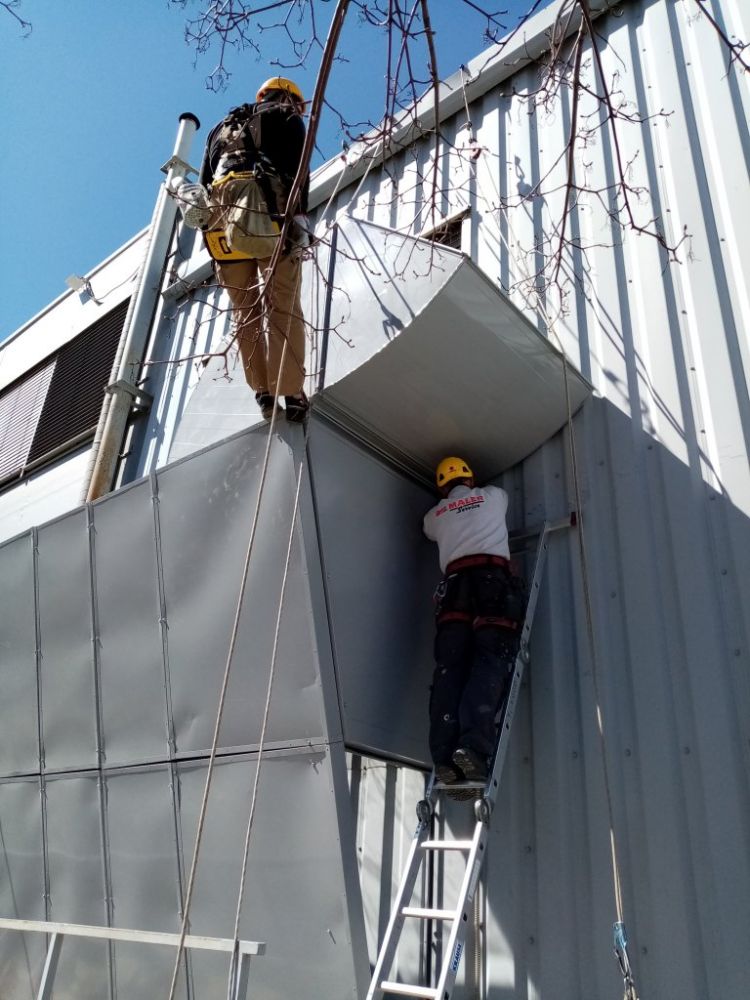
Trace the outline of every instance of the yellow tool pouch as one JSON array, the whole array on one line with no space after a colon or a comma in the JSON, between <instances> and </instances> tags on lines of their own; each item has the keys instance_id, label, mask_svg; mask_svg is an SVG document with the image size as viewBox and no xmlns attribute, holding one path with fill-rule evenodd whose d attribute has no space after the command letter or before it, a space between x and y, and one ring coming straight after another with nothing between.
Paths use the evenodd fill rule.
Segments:
<instances>
[{"instance_id":1,"label":"yellow tool pouch","mask_svg":"<svg viewBox=\"0 0 750 1000\"><path fill-rule=\"evenodd\" d=\"M251 259L248 254L233 250L229 245L225 230L209 230L203 232L204 241L211 257L215 260L221 262L228 262L246 260Z\"/></svg>"},{"instance_id":2,"label":"yellow tool pouch","mask_svg":"<svg viewBox=\"0 0 750 1000\"><path fill-rule=\"evenodd\" d=\"M218 250L223 255L215 259L266 259L272 256L280 236L280 227L270 214L266 198L258 181L253 173L243 173L228 176L212 186L212 202L215 213L212 229L217 229L224 234L214 241ZM210 252L212 246L207 238ZM225 249L229 251L229 256L224 253Z\"/></svg>"}]
</instances>

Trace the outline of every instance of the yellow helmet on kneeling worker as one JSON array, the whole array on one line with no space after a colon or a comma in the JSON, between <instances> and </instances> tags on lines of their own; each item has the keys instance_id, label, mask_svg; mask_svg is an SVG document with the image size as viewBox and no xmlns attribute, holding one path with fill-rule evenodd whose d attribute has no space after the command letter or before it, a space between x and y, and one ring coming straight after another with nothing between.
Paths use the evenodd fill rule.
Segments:
<instances>
[{"instance_id":1,"label":"yellow helmet on kneeling worker","mask_svg":"<svg viewBox=\"0 0 750 1000\"><path fill-rule=\"evenodd\" d=\"M471 479L473 482L473 473L467 462L462 458L454 456L450 456L443 459L438 465L436 469L436 483L439 488L444 488L451 482L458 479Z\"/></svg>"},{"instance_id":2,"label":"yellow helmet on kneeling worker","mask_svg":"<svg viewBox=\"0 0 750 1000\"><path fill-rule=\"evenodd\" d=\"M256 97L256 101L260 101L269 93L273 91L282 91L288 93L299 103L304 104L304 97L298 85L289 79L280 77L272 77L265 81L258 90Z\"/></svg>"}]
</instances>

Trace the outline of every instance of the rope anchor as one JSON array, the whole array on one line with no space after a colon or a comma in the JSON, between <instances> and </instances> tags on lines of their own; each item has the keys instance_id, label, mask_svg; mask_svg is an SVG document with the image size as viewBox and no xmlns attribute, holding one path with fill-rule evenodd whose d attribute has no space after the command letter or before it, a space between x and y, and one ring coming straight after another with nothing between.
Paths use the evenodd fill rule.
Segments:
<instances>
[{"instance_id":1,"label":"rope anchor","mask_svg":"<svg viewBox=\"0 0 750 1000\"><path fill-rule=\"evenodd\" d=\"M623 978L624 988L624 1000L638 1000L637 994L627 949L627 936L624 922L618 921L613 924L613 933L614 951L618 961Z\"/></svg>"}]
</instances>

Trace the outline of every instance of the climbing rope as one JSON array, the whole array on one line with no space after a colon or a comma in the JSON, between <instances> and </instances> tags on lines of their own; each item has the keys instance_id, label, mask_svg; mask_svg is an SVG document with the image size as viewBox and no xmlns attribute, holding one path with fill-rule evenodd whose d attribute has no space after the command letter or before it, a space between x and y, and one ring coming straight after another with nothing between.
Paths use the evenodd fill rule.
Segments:
<instances>
[{"instance_id":1,"label":"climbing rope","mask_svg":"<svg viewBox=\"0 0 750 1000\"><path fill-rule=\"evenodd\" d=\"M284 569L278 605L270 667L259 742L257 764L254 779L249 813L244 843L243 854L233 934L235 943L239 943L239 929L245 886L250 843L256 810L256 805L270 709L272 692L275 674L282 616L297 517L299 506L300 491L307 452L305 448L299 467ZM240 970L236 964L230 972L229 990L235 989L233 980Z\"/></svg>"},{"instance_id":2,"label":"climbing rope","mask_svg":"<svg viewBox=\"0 0 750 1000\"><path fill-rule=\"evenodd\" d=\"M570 392L569 357L557 330L554 318L550 317L537 284L533 280L522 258L514 256L507 238L498 225L500 239L509 254L515 261L534 297L537 312L542 318L548 332L558 345L563 364L566 417L571 468L577 516L579 557L588 642L591 660L596 722L603 768L603 779L608 816L610 848L616 918L613 928L614 949L623 979L624 1000L638 1000L636 988L627 948L627 938L625 926L622 886L615 830L613 799L607 755L606 737L601 703L600 675L595 633L589 569L583 512L583 503ZM520 246L507 211L505 218L511 238ZM496 205L501 205L500 195L489 170L488 172L497 198ZM481 185L478 167L476 173L478 189ZM483 190L482 197L490 205Z\"/></svg>"},{"instance_id":3,"label":"climbing rope","mask_svg":"<svg viewBox=\"0 0 750 1000\"><path fill-rule=\"evenodd\" d=\"M226 661L222 678L204 789L200 808L193 852L185 899L183 916L168 1000L174 1000L180 962L184 951L184 943L187 931L197 868L207 812L207 806L213 778L219 738L232 662L236 645L243 602L258 525L261 504L266 483L272 442L279 408L275 405L268 428L258 490L245 557L243 564ZM286 358L292 314L290 309L276 380L277 387L280 382ZM252 828L251 820L247 836L241 882L243 888L249 840L249 832ZM261 741L256 772L256 782L261 764L263 746ZM298 272L293 298L294 302L301 278L301 267ZM275 660L275 644L269 684L269 699ZM264 737L267 714L264 714ZM279 609L279 620L281 611L282 591ZM251 808L254 815L254 794ZM235 927L235 940L237 941L237 927Z\"/></svg>"},{"instance_id":4,"label":"climbing rope","mask_svg":"<svg viewBox=\"0 0 750 1000\"><path fill-rule=\"evenodd\" d=\"M182 957L193 895L198 860L204 829L208 799L212 783L220 731L232 662L238 633L240 617L257 530L260 508L266 481L277 407L274 412L269 426L255 507L251 524L250 534L242 569L237 602L234 614L228 651L222 678L204 789L200 808L193 852L185 899L183 916L168 1000L174 1000L180 962ZM286 342L282 350L280 369L286 352Z\"/></svg>"}]
</instances>

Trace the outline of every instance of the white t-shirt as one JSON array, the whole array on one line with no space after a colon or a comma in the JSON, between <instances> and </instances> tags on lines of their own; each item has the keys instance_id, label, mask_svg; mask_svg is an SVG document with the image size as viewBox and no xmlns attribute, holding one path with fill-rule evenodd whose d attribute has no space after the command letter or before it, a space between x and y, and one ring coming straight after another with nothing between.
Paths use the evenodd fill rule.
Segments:
<instances>
[{"instance_id":1,"label":"white t-shirt","mask_svg":"<svg viewBox=\"0 0 750 1000\"><path fill-rule=\"evenodd\" d=\"M490 554L510 558L506 517L509 496L501 487L470 488L464 485L456 485L447 496L427 512L423 521L423 529L426 537L438 544L440 568L444 572L450 562L467 555Z\"/></svg>"}]
</instances>

